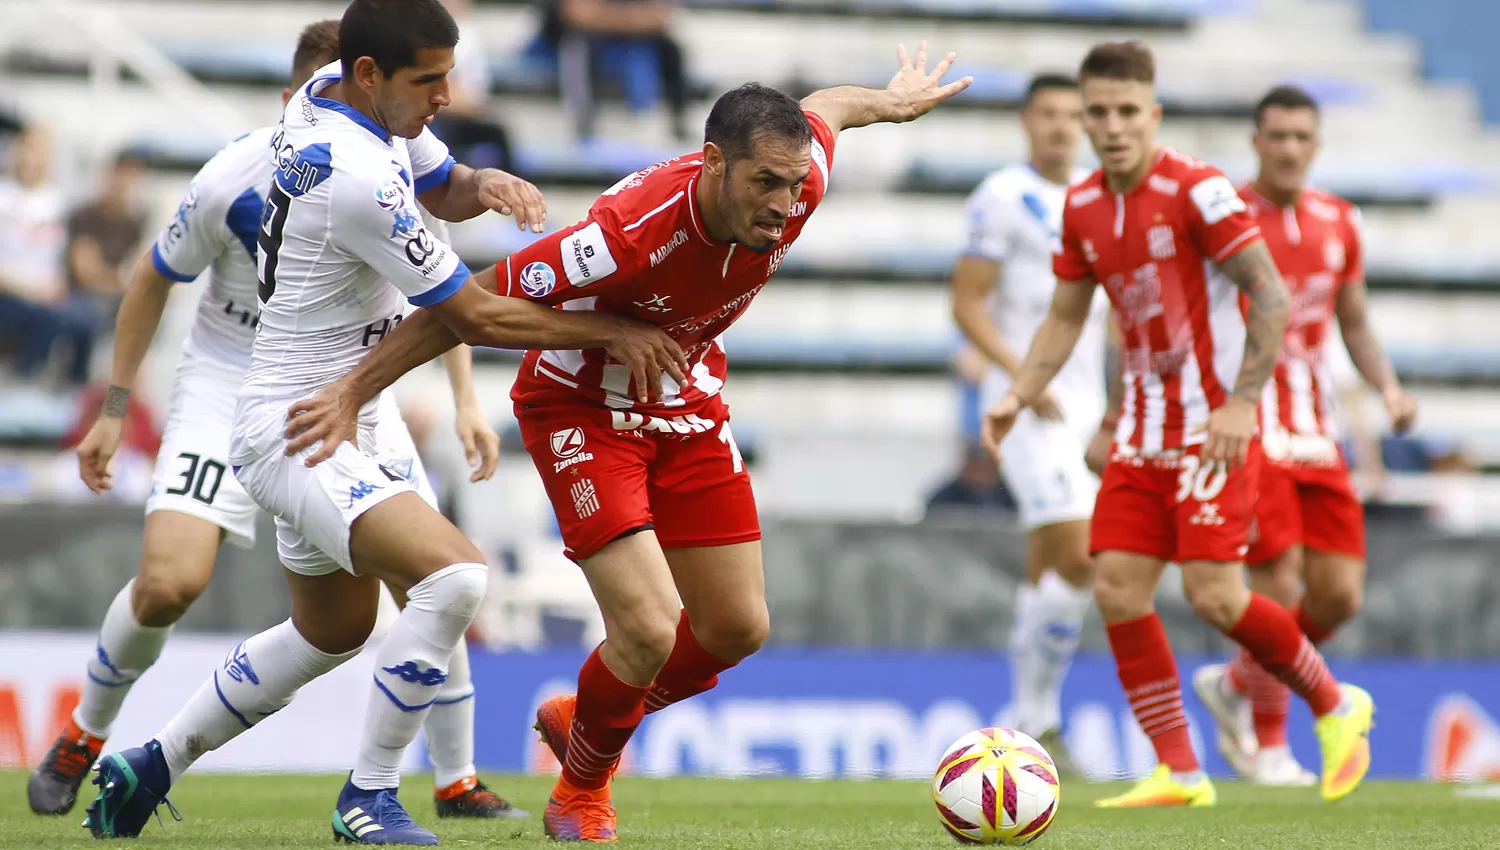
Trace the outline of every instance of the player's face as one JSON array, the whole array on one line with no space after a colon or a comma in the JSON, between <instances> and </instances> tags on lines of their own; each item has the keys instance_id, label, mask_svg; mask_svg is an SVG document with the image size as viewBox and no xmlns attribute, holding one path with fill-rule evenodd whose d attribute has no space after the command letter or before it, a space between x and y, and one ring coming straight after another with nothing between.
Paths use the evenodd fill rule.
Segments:
<instances>
[{"instance_id":1,"label":"player's face","mask_svg":"<svg viewBox=\"0 0 1500 850\"><path fill-rule=\"evenodd\" d=\"M1161 108L1156 100L1154 86L1145 82L1091 77L1082 83L1083 125L1107 175L1124 177L1136 175L1155 145L1155 136L1160 122Z\"/></svg>"},{"instance_id":2,"label":"player's face","mask_svg":"<svg viewBox=\"0 0 1500 850\"><path fill-rule=\"evenodd\" d=\"M807 143L796 144L780 137L764 136L753 141L750 155L724 168L724 176L717 202L719 214L732 232L734 240L748 249L761 254L772 250L782 237L793 206L799 197L811 167L810 147Z\"/></svg>"},{"instance_id":3,"label":"player's face","mask_svg":"<svg viewBox=\"0 0 1500 850\"><path fill-rule=\"evenodd\" d=\"M1034 159L1050 164L1071 163L1076 157L1077 145L1082 132L1082 98L1077 90L1058 88L1039 91L1021 113L1021 121L1029 143L1031 155Z\"/></svg>"},{"instance_id":4,"label":"player's face","mask_svg":"<svg viewBox=\"0 0 1500 850\"><path fill-rule=\"evenodd\" d=\"M414 64L397 70L391 77L385 77L376 67L371 94L376 120L393 134L407 138L416 138L441 109L451 104L448 75L454 64L453 48L425 48L417 51Z\"/></svg>"},{"instance_id":5,"label":"player's face","mask_svg":"<svg viewBox=\"0 0 1500 850\"><path fill-rule=\"evenodd\" d=\"M1308 172L1320 146L1318 118L1314 110L1306 108L1285 108L1272 106L1263 111L1260 124L1251 139L1259 159L1261 177L1279 191L1290 193L1299 192L1306 184Z\"/></svg>"}]
</instances>

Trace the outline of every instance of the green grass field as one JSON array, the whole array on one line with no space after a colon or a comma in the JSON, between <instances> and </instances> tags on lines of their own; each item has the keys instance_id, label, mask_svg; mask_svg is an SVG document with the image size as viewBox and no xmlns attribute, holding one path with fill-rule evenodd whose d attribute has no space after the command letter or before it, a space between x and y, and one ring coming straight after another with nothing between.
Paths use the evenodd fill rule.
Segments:
<instances>
[{"instance_id":1,"label":"green grass field","mask_svg":"<svg viewBox=\"0 0 1500 850\"><path fill-rule=\"evenodd\" d=\"M1061 850L1152 848L1354 849L1404 847L1500 849L1500 799L1461 798L1452 786L1401 783L1370 783L1340 804L1323 804L1312 789L1269 790L1221 782L1219 807L1205 810L1094 810L1088 803L1120 786L1066 784L1059 814L1050 831L1031 846ZM819 850L956 847L937 825L924 783L772 780L626 779L618 781L614 800L621 813L621 845L667 850L807 848ZM185 818L183 823L152 824L130 848L330 848L329 813L341 783L338 777L277 776L192 776L172 796ZM545 842L539 818L551 781L534 777L488 777L491 785L534 813L530 821L435 823L426 777L406 777L403 796L416 819L437 831L445 847L533 846ZM26 807L22 772L0 773L0 848L84 847L93 842L81 825L85 801L64 818L38 818Z\"/></svg>"}]
</instances>

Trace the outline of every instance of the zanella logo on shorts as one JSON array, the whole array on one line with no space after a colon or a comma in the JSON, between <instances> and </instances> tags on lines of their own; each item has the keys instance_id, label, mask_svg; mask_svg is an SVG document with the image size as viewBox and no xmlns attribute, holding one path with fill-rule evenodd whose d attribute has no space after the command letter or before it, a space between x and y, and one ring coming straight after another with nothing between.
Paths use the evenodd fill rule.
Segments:
<instances>
[{"instance_id":1,"label":"zanella logo on shorts","mask_svg":"<svg viewBox=\"0 0 1500 850\"><path fill-rule=\"evenodd\" d=\"M1149 253L1152 258L1158 260L1166 260L1175 257L1175 235L1171 225L1157 225L1148 229L1147 236Z\"/></svg>"},{"instance_id":2,"label":"zanella logo on shorts","mask_svg":"<svg viewBox=\"0 0 1500 850\"><path fill-rule=\"evenodd\" d=\"M676 230L666 243L653 251L650 256L650 265L654 267L664 261L675 249L688 241L688 232L686 228Z\"/></svg>"},{"instance_id":3,"label":"zanella logo on shorts","mask_svg":"<svg viewBox=\"0 0 1500 850\"><path fill-rule=\"evenodd\" d=\"M593 460L595 456L589 452L582 451L585 440L584 434L580 428L574 427L553 432L550 436L550 443L553 454L561 460L554 463L554 472L559 473L571 466Z\"/></svg>"},{"instance_id":4,"label":"zanella logo on shorts","mask_svg":"<svg viewBox=\"0 0 1500 850\"><path fill-rule=\"evenodd\" d=\"M669 419L625 411L611 411L612 425L615 430L624 431L651 431L672 434L683 434L702 433L712 430L716 425L715 421L693 414L673 417Z\"/></svg>"}]
</instances>

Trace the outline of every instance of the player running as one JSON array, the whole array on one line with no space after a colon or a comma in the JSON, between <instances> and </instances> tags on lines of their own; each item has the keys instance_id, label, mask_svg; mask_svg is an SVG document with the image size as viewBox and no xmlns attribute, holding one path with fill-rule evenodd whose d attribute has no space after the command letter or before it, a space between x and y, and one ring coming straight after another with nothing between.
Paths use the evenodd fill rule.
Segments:
<instances>
[{"instance_id":1,"label":"player running","mask_svg":"<svg viewBox=\"0 0 1500 850\"><path fill-rule=\"evenodd\" d=\"M1014 694L1012 724L1040 740L1060 766L1073 771L1061 735L1060 689L1080 639L1083 619L1092 606L1093 566L1089 551L1089 522L1099 481L1084 465L1085 446L1105 413L1104 360L1108 298L1097 292L1078 345L1046 392L1023 413L1001 447L1006 459L1000 470L1019 507L1021 524L1027 531L1027 575L1016 596L1011 644ZM1075 165L1083 111L1076 80L1066 76L1043 74L1030 81L1020 119L1028 141L1029 161L991 174L968 200L969 235L952 277L952 312L957 324L977 350L991 362L981 390L986 409L1007 393L1022 364L1015 351L1025 349L1047 312L1056 283L1052 270L1052 249L1059 232L1067 188L1088 175Z\"/></svg>"},{"instance_id":2,"label":"player running","mask_svg":"<svg viewBox=\"0 0 1500 850\"><path fill-rule=\"evenodd\" d=\"M156 661L173 625L208 586L220 542L250 548L260 510L228 471L229 438L236 393L243 382L259 317L255 263L256 231L274 168L266 152L274 128L263 128L229 145L197 174L177 214L136 268L118 319L112 381L103 410L79 447L81 477L96 494L111 489L110 462L119 444L126 402L175 282L190 282L206 269L213 269L179 362L165 435L146 512L144 551L139 574L120 591L106 613L78 707L28 782L28 802L38 815L70 812L85 774L97 759L133 683ZM525 817L476 778L473 762L473 703L466 647L460 644L438 699L425 724L437 784L436 805L440 816ZM495 471L499 439L485 422L472 388L469 350L464 346L444 361L454 390L459 435L474 460L481 461L473 480L486 479ZM401 470L430 504L438 503L392 396L382 396L379 441L385 466ZM301 34L293 59L292 88L284 90L283 103L320 67L337 58L338 20L310 24Z\"/></svg>"},{"instance_id":3,"label":"player running","mask_svg":"<svg viewBox=\"0 0 1500 850\"><path fill-rule=\"evenodd\" d=\"M579 563L602 610L608 636L582 666L577 696L551 699L538 709L538 727L564 767L543 816L547 833L564 841L615 841L617 824L608 783L626 744L643 715L710 689L719 675L759 648L769 632L755 503L722 395L727 366L721 337L775 272L826 193L839 131L876 123L912 121L967 87L971 79L940 83L954 57L949 53L929 74L924 44L912 62L900 48L900 68L884 91L842 86L813 93L800 103L770 88L751 83L720 96L707 119L703 151L667 160L630 175L605 192L584 220L521 251L496 268L501 293L585 313L633 316L660 326L684 348L690 366L685 377L638 369L590 346L537 346L527 354L512 393L522 435L553 503L569 557ZM418 310L344 380L294 408L290 429L308 429L289 449L323 444L311 459L341 456L357 407L404 373L456 344L437 317Z\"/></svg>"},{"instance_id":4,"label":"player running","mask_svg":"<svg viewBox=\"0 0 1500 850\"><path fill-rule=\"evenodd\" d=\"M1331 318L1336 317L1352 362L1369 385L1379 391L1396 432L1410 428L1416 412L1414 400L1404 392L1367 318L1363 249L1358 210L1344 199L1307 186L1308 172L1320 146L1318 104L1303 90L1284 85L1268 92L1256 106L1256 129L1252 139L1260 165L1257 177L1238 192L1255 218L1291 294L1292 308L1278 363L1261 399L1261 429L1264 454L1248 562L1252 588L1292 610L1299 626L1315 645L1324 641L1359 610L1365 567L1364 514L1338 441L1331 380L1323 352L1332 339ZM1194 688L1216 719L1219 749L1238 772L1263 785L1311 784L1315 779L1296 762L1286 743L1287 688L1243 652L1230 664L1204 666L1194 676ZM1244 722L1247 700L1252 714L1251 729Z\"/></svg>"},{"instance_id":5,"label":"player running","mask_svg":"<svg viewBox=\"0 0 1500 850\"><path fill-rule=\"evenodd\" d=\"M1216 793L1191 748L1175 661L1152 599L1167 560L1181 563L1184 590L1193 608L1310 703L1324 755L1322 795L1331 801L1351 793L1368 770L1372 700L1362 689L1338 683L1286 609L1245 587L1241 565L1252 519L1261 449L1255 437L1257 402L1274 365L1286 322L1289 298L1255 223L1229 181L1217 170L1156 143L1161 110L1154 93L1154 57L1138 41L1096 45L1080 67L1085 126L1103 168L1069 190L1054 270L1059 281L1047 319L1038 330L1014 388L986 414L985 439L992 451L1062 367L1087 321L1096 284L1104 284L1123 336L1124 409L1110 412L1116 445L1102 479L1090 534L1096 565L1095 593L1127 697L1161 764L1154 773L1124 795L1099 801L1102 806L1214 805Z\"/></svg>"},{"instance_id":6,"label":"player running","mask_svg":"<svg viewBox=\"0 0 1500 850\"><path fill-rule=\"evenodd\" d=\"M339 25L339 64L322 69L293 96L264 153L276 166L256 228L261 318L235 411L228 452L232 473L254 501L276 517L278 548L292 596L292 619L241 643L175 718L146 746L102 758L87 824L97 837L135 836L189 764L287 705L300 687L358 653L374 625L379 579L406 594L407 604L378 648L360 752L332 816L335 837L364 844L437 844L436 836L411 822L396 795L403 752L445 690L452 658L484 595L487 568L479 551L416 492L414 485L383 461L379 404L359 410L359 438L314 470L286 452L282 434L289 404L341 377L374 344L402 321L403 298L450 323L467 343L500 346L598 346L636 367L680 372L681 351L659 328L602 314L568 313L486 293L451 249L423 226L417 202L443 220L464 220L494 208L540 230L545 210L536 188L507 174L457 165L425 126L446 102L457 28L439 0L353 0Z\"/></svg>"}]
</instances>

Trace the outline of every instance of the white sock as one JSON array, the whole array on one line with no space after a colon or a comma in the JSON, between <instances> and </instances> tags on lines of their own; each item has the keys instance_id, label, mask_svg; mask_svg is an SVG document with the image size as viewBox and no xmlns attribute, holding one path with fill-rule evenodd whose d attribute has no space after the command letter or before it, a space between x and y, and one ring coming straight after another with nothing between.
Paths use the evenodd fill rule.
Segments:
<instances>
[{"instance_id":1,"label":"white sock","mask_svg":"<svg viewBox=\"0 0 1500 850\"><path fill-rule=\"evenodd\" d=\"M477 613L486 589L488 567L478 563L459 563L441 569L410 588L407 605L377 650L374 679L358 757L351 779L356 787L369 791L399 787L399 771L405 749L416 736L447 677L450 660Z\"/></svg>"},{"instance_id":2,"label":"white sock","mask_svg":"<svg viewBox=\"0 0 1500 850\"><path fill-rule=\"evenodd\" d=\"M1053 571L1047 571L1039 581L1034 602L1036 618L1031 636L1037 649L1035 675L1033 682L1036 715L1032 719L1040 731L1059 729L1061 725L1060 695L1062 683L1080 642L1083 621L1093 603L1092 590L1075 588Z\"/></svg>"},{"instance_id":3,"label":"white sock","mask_svg":"<svg viewBox=\"0 0 1500 850\"><path fill-rule=\"evenodd\" d=\"M155 662L170 634L172 627L146 627L136 622L131 601L134 583L134 578L116 595L109 607L99 630L96 651L87 666L87 676L81 699L72 717L82 730L97 738L107 738L123 703L136 680Z\"/></svg>"},{"instance_id":4,"label":"white sock","mask_svg":"<svg viewBox=\"0 0 1500 850\"><path fill-rule=\"evenodd\" d=\"M1036 668L1040 662L1033 637L1038 619L1036 615L1037 588L1024 581L1017 587L1013 615L1013 624L1010 640L1010 651L1012 671L1013 707L1011 722L1016 729L1031 734L1040 734L1043 730L1035 728L1035 689L1033 683L1037 678Z\"/></svg>"},{"instance_id":5,"label":"white sock","mask_svg":"<svg viewBox=\"0 0 1500 850\"><path fill-rule=\"evenodd\" d=\"M1173 771L1169 774L1173 780L1181 784L1188 786L1196 785L1204 779L1205 775L1201 769L1198 770L1182 772L1178 771Z\"/></svg>"},{"instance_id":6,"label":"white sock","mask_svg":"<svg viewBox=\"0 0 1500 850\"><path fill-rule=\"evenodd\" d=\"M475 701L470 674L467 644L461 640L450 659L446 680L438 689L436 701L430 710L424 724L428 751L434 772L434 784L437 789L443 789L477 773L473 762Z\"/></svg>"},{"instance_id":7,"label":"white sock","mask_svg":"<svg viewBox=\"0 0 1500 850\"><path fill-rule=\"evenodd\" d=\"M174 785L192 763L204 754L218 748L291 702L300 687L328 672L359 653L359 648L339 655L324 654L307 642L289 620L246 640L229 653L224 662L157 736Z\"/></svg>"}]
</instances>

